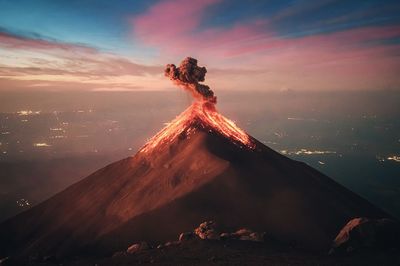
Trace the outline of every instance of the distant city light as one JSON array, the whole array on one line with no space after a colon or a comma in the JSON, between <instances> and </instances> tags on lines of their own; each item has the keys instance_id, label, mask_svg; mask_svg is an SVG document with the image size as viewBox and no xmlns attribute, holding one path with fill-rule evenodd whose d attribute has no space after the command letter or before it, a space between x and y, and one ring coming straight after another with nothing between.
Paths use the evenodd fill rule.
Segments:
<instances>
[{"instance_id":1,"label":"distant city light","mask_svg":"<svg viewBox=\"0 0 400 266\"><path fill-rule=\"evenodd\" d=\"M391 160L396 162L400 162L400 156L390 156L386 158L388 159L386 160Z\"/></svg>"},{"instance_id":2,"label":"distant city light","mask_svg":"<svg viewBox=\"0 0 400 266\"><path fill-rule=\"evenodd\" d=\"M41 111L24 110L23 110L19 111L16 113L21 116L33 115L37 115L41 113Z\"/></svg>"},{"instance_id":3,"label":"distant city light","mask_svg":"<svg viewBox=\"0 0 400 266\"><path fill-rule=\"evenodd\" d=\"M18 206L23 207L30 206L30 205L29 201L23 198L20 199L16 201L16 202Z\"/></svg>"},{"instance_id":4,"label":"distant city light","mask_svg":"<svg viewBox=\"0 0 400 266\"><path fill-rule=\"evenodd\" d=\"M302 149L298 150L291 151L285 150L281 150L280 153L286 155L313 155L318 154L316 155L329 154L336 154L336 152L335 151L331 151L327 150L328 151L318 150L313 150Z\"/></svg>"},{"instance_id":5,"label":"distant city light","mask_svg":"<svg viewBox=\"0 0 400 266\"><path fill-rule=\"evenodd\" d=\"M36 147L49 147L52 145L45 143L34 143L33 146Z\"/></svg>"}]
</instances>

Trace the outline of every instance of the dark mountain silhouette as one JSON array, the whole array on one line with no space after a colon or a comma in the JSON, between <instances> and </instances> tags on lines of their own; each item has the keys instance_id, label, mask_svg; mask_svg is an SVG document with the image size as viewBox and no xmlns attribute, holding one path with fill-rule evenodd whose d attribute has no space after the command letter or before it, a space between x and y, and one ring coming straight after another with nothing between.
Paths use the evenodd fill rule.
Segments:
<instances>
[{"instance_id":1,"label":"dark mountain silhouette","mask_svg":"<svg viewBox=\"0 0 400 266\"><path fill-rule=\"evenodd\" d=\"M116 250L126 249L129 244L139 241L155 242L173 239L181 232L192 229L202 221L215 220L224 228L236 228L247 227L257 231L263 231L281 241L295 243L302 247L327 250L339 230L350 219L356 217L383 217L388 215L360 197L304 163L292 160L274 151L243 132L232 123L213 110L195 103L151 140L136 155L108 165L42 203L0 224L0 256L13 255L48 254L65 255L97 253L110 254Z\"/></svg>"}]
</instances>

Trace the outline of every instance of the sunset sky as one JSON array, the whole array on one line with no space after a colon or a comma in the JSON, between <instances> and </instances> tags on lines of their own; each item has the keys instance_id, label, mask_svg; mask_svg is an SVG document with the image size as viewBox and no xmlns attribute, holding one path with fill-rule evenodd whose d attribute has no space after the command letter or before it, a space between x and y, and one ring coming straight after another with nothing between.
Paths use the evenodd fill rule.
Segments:
<instances>
[{"instance_id":1,"label":"sunset sky","mask_svg":"<svg viewBox=\"0 0 400 266\"><path fill-rule=\"evenodd\" d=\"M177 63L187 55L199 59L199 64L208 67L206 82L216 90L366 90L400 89L400 1L376 0L345 1L325 0L316 1L250 0L246 1L216 0L145 0L141 1L103 0L35 0L0 0L0 90L124 90L168 90L173 86L162 74L164 64Z\"/></svg>"}]
</instances>

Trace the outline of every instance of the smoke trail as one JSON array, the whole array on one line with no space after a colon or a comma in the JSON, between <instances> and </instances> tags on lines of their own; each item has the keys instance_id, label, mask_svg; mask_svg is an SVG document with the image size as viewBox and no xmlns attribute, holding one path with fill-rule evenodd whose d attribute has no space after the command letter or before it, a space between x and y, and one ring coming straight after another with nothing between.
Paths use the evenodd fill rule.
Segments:
<instances>
[{"instance_id":1,"label":"smoke trail","mask_svg":"<svg viewBox=\"0 0 400 266\"><path fill-rule=\"evenodd\" d=\"M214 92L211 90L209 86L199 83L205 81L205 75L207 71L205 67L199 67L197 64L197 59L186 57L181 63L179 67L177 67L173 64L168 64L164 72L165 76L168 77L177 84L181 86L192 93L193 96L197 99L207 101L211 103L216 103L216 96L214 96Z\"/></svg>"}]
</instances>

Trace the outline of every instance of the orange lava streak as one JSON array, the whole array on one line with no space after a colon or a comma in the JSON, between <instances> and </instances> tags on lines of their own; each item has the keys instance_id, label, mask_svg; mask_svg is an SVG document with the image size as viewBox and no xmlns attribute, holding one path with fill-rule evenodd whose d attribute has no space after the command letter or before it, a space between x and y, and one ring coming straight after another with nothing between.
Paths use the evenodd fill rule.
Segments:
<instances>
[{"instance_id":1,"label":"orange lava streak","mask_svg":"<svg viewBox=\"0 0 400 266\"><path fill-rule=\"evenodd\" d=\"M204 102L198 101L193 104L158 133L147 142L141 151L148 152L159 145L173 142L180 134L186 131L189 135L194 128L192 125L197 122L201 127L213 130L227 137L236 143L243 145L249 148L254 148L254 144L248 134L241 129L232 121L222 115L216 110L215 105L209 102Z\"/></svg>"}]
</instances>

